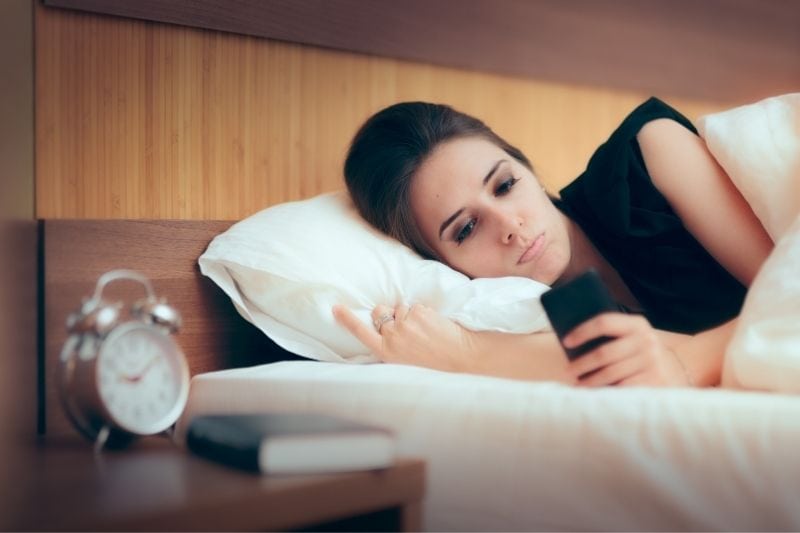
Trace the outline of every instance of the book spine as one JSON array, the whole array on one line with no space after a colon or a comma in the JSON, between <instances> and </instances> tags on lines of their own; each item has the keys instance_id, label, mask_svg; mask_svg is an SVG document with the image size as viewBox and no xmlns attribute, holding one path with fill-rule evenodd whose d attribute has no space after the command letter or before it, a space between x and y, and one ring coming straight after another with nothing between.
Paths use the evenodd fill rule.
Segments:
<instances>
[{"instance_id":1,"label":"book spine","mask_svg":"<svg viewBox=\"0 0 800 533\"><path fill-rule=\"evenodd\" d=\"M259 445L238 443L232 444L224 441L224 437L220 438L212 432L207 432L190 427L187 437L187 446L193 453L209 459L242 469L260 472L259 461Z\"/></svg>"}]
</instances>

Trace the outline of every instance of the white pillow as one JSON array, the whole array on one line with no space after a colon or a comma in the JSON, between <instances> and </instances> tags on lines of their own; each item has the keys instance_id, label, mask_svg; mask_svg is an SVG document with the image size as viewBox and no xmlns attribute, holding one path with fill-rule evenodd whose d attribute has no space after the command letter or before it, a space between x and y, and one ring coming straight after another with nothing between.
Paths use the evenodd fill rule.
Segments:
<instances>
[{"instance_id":1,"label":"white pillow","mask_svg":"<svg viewBox=\"0 0 800 533\"><path fill-rule=\"evenodd\" d=\"M358 214L348 194L343 191L323 195L307 200L276 205L242 220L214 239L199 260L201 272L221 287L232 300L240 314L286 350L313 359L329 361L372 362L377 360L366 347L335 322L331 309L334 304L345 304L364 322L371 325L370 313L377 304L421 303L433 308L469 329L525 333L549 329L549 324L538 299L548 286L527 278L514 277L474 280L436 261L425 260L405 246L373 229Z\"/></svg>"},{"instance_id":2,"label":"white pillow","mask_svg":"<svg viewBox=\"0 0 800 533\"><path fill-rule=\"evenodd\" d=\"M757 275L747 294L734 335L726 351L722 379L723 386L784 392L800 392L800 92L770 98L748 105L699 118L698 129L712 154L731 178L777 245Z\"/></svg>"},{"instance_id":3,"label":"white pillow","mask_svg":"<svg viewBox=\"0 0 800 533\"><path fill-rule=\"evenodd\" d=\"M710 151L743 195L775 243L800 211L800 92L766 99L756 103L701 117L697 126Z\"/></svg>"},{"instance_id":4,"label":"white pillow","mask_svg":"<svg viewBox=\"0 0 800 533\"><path fill-rule=\"evenodd\" d=\"M791 393L800 393L800 215L780 240L756 277L747 294L735 333L726 352L722 381L723 386Z\"/></svg>"}]
</instances>

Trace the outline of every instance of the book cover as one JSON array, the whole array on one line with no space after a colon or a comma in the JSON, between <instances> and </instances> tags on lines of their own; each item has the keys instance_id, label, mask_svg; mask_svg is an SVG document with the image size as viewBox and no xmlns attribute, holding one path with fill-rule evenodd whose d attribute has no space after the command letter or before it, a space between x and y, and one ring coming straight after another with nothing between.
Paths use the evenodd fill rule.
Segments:
<instances>
[{"instance_id":1,"label":"book cover","mask_svg":"<svg viewBox=\"0 0 800 533\"><path fill-rule=\"evenodd\" d=\"M198 455L236 467L271 474L316 473L338 472L384 468L393 464L395 443L393 434L387 429L355 422L333 416L307 413L269 413L268 414L206 415L196 417L190 422L187 433L187 447Z\"/></svg>"}]
</instances>

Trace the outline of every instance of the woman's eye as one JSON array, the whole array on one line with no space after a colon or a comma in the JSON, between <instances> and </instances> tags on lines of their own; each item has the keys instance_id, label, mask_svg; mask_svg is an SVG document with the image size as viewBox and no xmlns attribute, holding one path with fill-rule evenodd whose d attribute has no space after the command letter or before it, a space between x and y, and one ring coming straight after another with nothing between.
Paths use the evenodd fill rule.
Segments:
<instances>
[{"instance_id":1,"label":"woman's eye","mask_svg":"<svg viewBox=\"0 0 800 533\"><path fill-rule=\"evenodd\" d=\"M455 240L460 245L472 232L474 228L476 223L476 219L470 219L461 229L457 234Z\"/></svg>"},{"instance_id":2,"label":"woman's eye","mask_svg":"<svg viewBox=\"0 0 800 533\"><path fill-rule=\"evenodd\" d=\"M499 185L495 191L495 196L501 196L508 193L519 180L520 179L512 177L505 180L501 183Z\"/></svg>"}]
</instances>

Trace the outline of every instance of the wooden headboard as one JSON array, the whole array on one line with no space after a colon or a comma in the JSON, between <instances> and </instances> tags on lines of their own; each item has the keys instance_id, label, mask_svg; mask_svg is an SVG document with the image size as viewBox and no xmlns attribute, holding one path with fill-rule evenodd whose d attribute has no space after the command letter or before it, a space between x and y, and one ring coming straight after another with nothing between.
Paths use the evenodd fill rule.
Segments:
<instances>
[{"instance_id":1,"label":"wooden headboard","mask_svg":"<svg viewBox=\"0 0 800 533\"><path fill-rule=\"evenodd\" d=\"M73 432L59 404L55 380L56 363L66 336L65 322L68 315L80 306L82 298L92 296L99 275L117 268L134 269L150 278L157 295L162 296L183 315L183 326L176 338L186 354L192 374L221 369L298 358L277 346L258 330L241 318L225 294L199 272L197 260L213 237L232 225L230 221L147 220L41 220L40 225L40 304L42 309L39 393L39 429L49 435ZM131 301L145 293L134 283L120 282L108 286L104 293L111 300Z\"/></svg>"}]
</instances>

